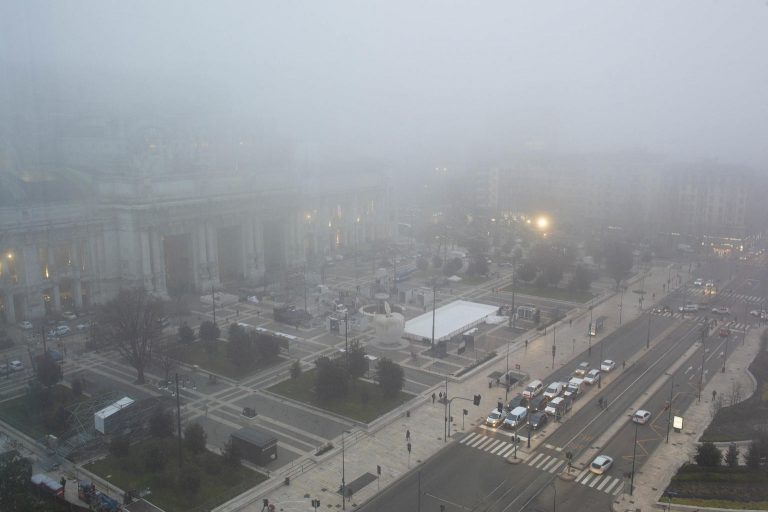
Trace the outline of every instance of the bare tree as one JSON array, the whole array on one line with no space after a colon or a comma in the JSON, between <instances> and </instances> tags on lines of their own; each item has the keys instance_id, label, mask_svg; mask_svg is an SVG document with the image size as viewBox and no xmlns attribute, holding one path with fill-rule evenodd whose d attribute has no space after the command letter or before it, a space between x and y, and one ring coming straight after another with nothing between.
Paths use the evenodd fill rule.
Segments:
<instances>
[{"instance_id":1,"label":"bare tree","mask_svg":"<svg viewBox=\"0 0 768 512\"><path fill-rule=\"evenodd\" d=\"M99 309L98 316L99 323L104 327L108 342L114 345L119 351L137 371L137 383L141 384L145 383L144 370L150 360L153 343L160 333L159 320L162 315L162 303L148 295L144 288L122 289L115 298L105 304Z\"/></svg>"}]
</instances>

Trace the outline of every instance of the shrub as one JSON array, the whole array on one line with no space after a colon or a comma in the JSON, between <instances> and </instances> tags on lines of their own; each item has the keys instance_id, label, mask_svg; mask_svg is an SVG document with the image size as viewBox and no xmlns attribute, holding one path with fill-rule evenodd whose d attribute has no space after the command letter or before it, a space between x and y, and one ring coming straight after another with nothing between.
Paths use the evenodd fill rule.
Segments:
<instances>
[{"instance_id":1,"label":"shrub","mask_svg":"<svg viewBox=\"0 0 768 512\"><path fill-rule=\"evenodd\" d=\"M232 442L232 439L228 440L223 449L222 452L223 457L226 464L231 467L236 467L240 465L241 458L241 454L240 450L238 446Z\"/></svg>"},{"instance_id":2,"label":"shrub","mask_svg":"<svg viewBox=\"0 0 768 512\"><path fill-rule=\"evenodd\" d=\"M182 468L178 478L179 489L183 492L194 495L199 491L201 483L201 477L199 469L193 466L186 466Z\"/></svg>"},{"instance_id":3,"label":"shrub","mask_svg":"<svg viewBox=\"0 0 768 512\"><path fill-rule=\"evenodd\" d=\"M219 338L220 334L220 330L217 324L211 321L205 321L201 323L199 330L199 335L202 341L210 343L215 342Z\"/></svg>"},{"instance_id":4,"label":"shrub","mask_svg":"<svg viewBox=\"0 0 768 512\"><path fill-rule=\"evenodd\" d=\"M711 442L705 442L698 446L696 455L694 459L697 464L702 467L716 467L720 465L722 458L722 454L718 448Z\"/></svg>"},{"instance_id":5,"label":"shrub","mask_svg":"<svg viewBox=\"0 0 768 512\"><path fill-rule=\"evenodd\" d=\"M296 379L300 377L302 373L302 369L301 364L299 360L296 360L292 365L290 370L290 374L291 378Z\"/></svg>"},{"instance_id":6,"label":"shrub","mask_svg":"<svg viewBox=\"0 0 768 512\"><path fill-rule=\"evenodd\" d=\"M83 393L84 384L81 378L76 378L71 382L71 387L72 391L75 396L81 396Z\"/></svg>"},{"instance_id":7,"label":"shrub","mask_svg":"<svg viewBox=\"0 0 768 512\"><path fill-rule=\"evenodd\" d=\"M174 432L173 418L169 412L159 405L155 410L149 420L149 429L152 436L157 438L170 437Z\"/></svg>"},{"instance_id":8,"label":"shrub","mask_svg":"<svg viewBox=\"0 0 768 512\"><path fill-rule=\"evenodd\" d=\"M761 460L761 448L760 444L756 441L752 441L749 446L746 456L746 465L749 469L756 470L760 468Z\"/></svg>"},{"instance_id":9,"label":"shrub","mask_svg":"<svg viewBox=\"0 0 768 512\"><path fill-rule=\"evenodd\" d=\"M377 367L377 380L385 397L391 398L395 396L402 390L404 383L404 373L402 367L388 358L382 358Z\"/></svg>"},{"instance_id":10,"label":"shrub","mask_svg":"<svg viewBox=\"0 0 768 512\"><path fill-rule=\"evenodd\" d=\"M207 435L202 426L198 423L190 423L184 430L184 442L187 449L194 454L200 454L206 450Z\"/></svg>"},{"instance_id":11,"label":"shrub","mask_svg":"<svg viewBox=\"0 0 768 512\"><path fill-rule=\"evenodd\" d=\"M725 462L729 467L733 468L738 467L738 461L739 451L735 444L730 444L727 450L725 457Z\"/></svg>"},{"instance_id":12,"label":"shrub","mask_svg":"<svg viewBox=\"0 0 768 512\"><path fill-rule=\"evenodd\" d=\"M165 467L166 459L160 447L156 444L151 444L145 449L144 456L144 466L147 471L154 472L160 472Z\"/></svg>"},{"instance_id":13,"label":"shrub","mask_svg":"<svg viewBox=\"0 0 768 512\"><path fill-rule=\"evenodd\" d=\"M179 341L185 344L192 344L195 340L195 333L193 329L185 322L178 328L177 334Z\"/></svg>"}]
</instances>

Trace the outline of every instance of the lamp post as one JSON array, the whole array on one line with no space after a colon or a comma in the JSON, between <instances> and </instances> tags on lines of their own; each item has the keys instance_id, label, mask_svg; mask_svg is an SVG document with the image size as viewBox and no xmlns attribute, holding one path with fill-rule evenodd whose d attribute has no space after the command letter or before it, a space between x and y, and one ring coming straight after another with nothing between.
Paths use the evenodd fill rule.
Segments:
<instances>
[{"instance_id":1,"label":"lamp post","mask_svg":"<svg viewBox=\"0 0 768 512\"><path fill-rule=\"evenodd\" d=\"M707 317L705 315L705 323L702 327L701 335L702 353L702 357L699 382L697 399L697 403L701 403L701 395L703 386L703 382L704 368L706 360L706 350L705 346L706 338L709 333L709 322Z\"/></svg>"},{"instance_id":2,"label":"lamp post","mask_svg":"<svg viewBox=\"0 0 768 512\"><path fill-rule=\"evenodd\" d=\"M349 371L349 367L348 336L348 312L345 312L345 319L344 317L345 323L345 360L346 364L347 372Z\"/></svg>"},{"instance_id":3,"label":"lamp post","mask_svg":"<svg viewBox=\"0 0 768 512\"><path fill-rule=\"evenodd\" d=\"M721 371L723 373L725 373L726 367L727 354L728 344L730 333L729 335L725 337L725 343L724 350L723 363Z\"/></svg>"},{"instance_id":4,"label":"lamp post","mask_svg":"<svg viewBox=\"0 0 768 512\"><path fill-rule=\"evenodd\" d=\"M621 327L622 323L622 319L623 301L623 297L625 289L626 288L622 287L620 288L621 296L620 294L619 314L619 327Z\"/></svg>"},{"instance_id":5,"label":"lamp post","mask_svg":"<svg viewBox=\"0 0 768 512\"><path fill-rule=\"evenodd\" d=\"M669 443L670 430L672 417L672 411L673 393L675 385L674 384L674 374L671 374L670 377L671 378L670 385L670 397L669 402L668 417L666 433L666 440L665 444Z\"/></svg>"},{"instance_id":6,"label":"lamp post","mask_svg":"<svg viewBox=\"0 0 768 512\"><path fill-rule=\"evenodd\" d=\"M638 428L639 423L635 423L635 430L633 447L632 464L632 468L630 476L630 496L633 495L634 483L635 464L637 440Z\"/></svg>"},{"instance_id":7,"label":"lamp post","mask_svg":"<svg viewBox=\"0 0 768 512\"><path fill-rule=\"evenodd\" d=\"M648 312L648 325L647 334L646 345L646 349L649 349L650 340L650 336L652 312L650 309Z\"/></svg>"},{"instance_id":8,"label":"lamp post","mask_svg":"<svg viewBox=\"0 0 768 512\"><path fill-rule=\"evenodd\" d=\"M436 282L433 285L433 301L432 324L432 328L431 347L434 351L435 341L435 325L436 293Z\"/></svg>"},{"instance_id":9,"label":"lamp post","mask_svg":"<svg viewBox=\"0 0 768 512\"><path fill-rule=\"evenodd\" d=\"M552 480L552 485L554 493L553 498L553 512L556 512L557 496L556 484L556 480Z\"/></svg>"},{"instance_id":10,"label":"lamp post","mask_svg":"<svg viewBox=\"0 0 768 512\"><path fill-rule=\"evenodd\" d=\"M345 510L346 496L345 471L345 438L344 434L350 431L342 431L342 509Z\"/></svg>"}]
</instances>

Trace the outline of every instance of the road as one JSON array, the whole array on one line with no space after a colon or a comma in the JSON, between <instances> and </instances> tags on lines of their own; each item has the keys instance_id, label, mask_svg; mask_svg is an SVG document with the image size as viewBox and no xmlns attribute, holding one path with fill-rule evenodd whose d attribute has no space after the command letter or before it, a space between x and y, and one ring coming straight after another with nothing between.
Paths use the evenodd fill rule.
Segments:
<instances>
[{"instance_id":1,"label":"road","mask_svg":"<svg viewBox=\"0 0 768 512\"><path fill-rule=\"evenodd\" d=\"M744 317L735 321L729 316L720 318L720 325L711 331L704 344L700 342L703 325L714 316L706 309L699 313L682 318L679 313L650 316L650 340L662 334L663 338L649 349L645 348L649 335L649 314L645 315L625 326L567 364L551 373L544 381L565 380L580 361L588 361L594 366L599 363L601 346L604 356L619 361L619 367L602 388L588 392L582 400L589 401L569 417L518 465L508 464L505 459L513 450L510 436L479 428L447 447L414 471L361 507L364 512L394 510L405 511L438 510L441 504L448 510L486 511L493 512L552 510L555 503L564 510L605 510L615 495L628 488L626 476L632 469L632 450L636 427L628 419L637 401L653 414L650 423L639 427L634 471L641 471L648 454L666 439L668 412L665 408L672 388L672 414L681 412L697 397L700 380L704 382L722 367L726 345L741 341L741 332L749 327ZM730 268L722 265L711 269L704 266L695 272L718 274L725 290L717 299L716 305L726 305L732 309L743 309L744 299L760 280L761 269L744 267L730 280ZM604 477L593 477L580 470L574 482L561 481L556 475L566 467L565 452L572 452L575 460L589 450L608 454L615 458L615 465ZM687 287L685 292L670 297L665 301L676 308L682 301L689 301L701 292ZM613 425L620 427L602 447L595 446L594 442ZM621 362L636 353L641 354L634 364L621 371ZM732 334L728 339L719 337L719 327L729 324ZM598 406L597 398L605 398L609 404L605 411ZM667 374L676 364L680 366L674 373L674 388ZM657 391L648 393L655 382L661 384Z\"/></svg>"}]
</instances>

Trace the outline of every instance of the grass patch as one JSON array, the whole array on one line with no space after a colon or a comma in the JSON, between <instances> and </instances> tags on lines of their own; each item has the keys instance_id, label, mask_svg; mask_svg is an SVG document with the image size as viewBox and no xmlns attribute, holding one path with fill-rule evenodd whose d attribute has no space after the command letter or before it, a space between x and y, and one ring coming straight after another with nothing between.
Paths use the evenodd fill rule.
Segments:
<instances>
[{"instance_id":1,"label":"grass patch","mask_svg":"<svg viewBox=\"0 0 768 512\"><path fill-rule=\"evenodd\" d=\"M250 375L259 370L284 361L284 358L278 358L267 363L257 364L251 367L243 367L236 365L227 357L226 350L227 341L219 341L216 352L209 353L205 348L203 343L199 342L190 344L182 344L178 343L169 349L169 355L173 358L191 365L196 365L205 370L230 378L237 380Z\"/></svg>"},{"instance_id":2,"label":"grass patch","mask_svg":"<svg viewBox=\"0 0 768 512\"><path fill-rule=\"evenodd\" d=\"M768 501L768 474L761 470L752 470L745 467L729 468L731 467L702 468L694 464L686 464L681 467L673 478L666 491L674 493L673 502L682 504L739 509L755 509L764 508Z\"/></svg>"},{"instance_id":3,"label":"grass patch","mask_svg":"<svg viewBox=\"0 0 768 512\"><path fill-rule=\"evenodd\" d=\"M50 391L50 396L45 397L45 391L33 392L28 392L22 396L0 403L0 419L35 439L39 439L48 434L60 437L66 433L66 422L56 420L53 416L61 413L60 409L86 399L82 396L75 396L70 388L62 385L54 385Z\"/></svg>"},{"instance_id":4,"label":"grass patch","mask_svg":"<svg viewBox=\"0 0 768 512\"><path fill-rule=\"evenodd\" d=\"M768 426L768 374L768 331L765 331L761 338L761 349L748 368L757 381L757 390L750 398L734 405L721 408L717 413L701 437L701 441L727 441L750 440L755 438L762 434ZM729 393L725 389L723 394Z\"/></svg>"},{"instance_id":5,"label":"grass patch","mask_svg":"<svg viewBox=\"0 0 768 512\"><path fill-rule=\"evenodd\" d=\"M318 399L314 393L316 369L303 372L298 378L290 378L267 389L276 394L315 406L352 419L368 423L413 398L412 394L401 391L395 398L385 398L378 385L360 380L349 387L347 399L324 402ZM365 404L360 397L367 393L368 399Z\"/></svg>"},{"instance_id":6,"label":"grass patch","mask_svg":"<svg viewBox=\"0 0 768 512\"><path fill-rule=\"evenodd\" d=\"M686 498L672 498L671 503L675 504L702 507L722 508L726 509L745 510L768 510L768 501L750 502L741 502L726 500L713 500ZM667 499L662 499L661 502L666 503Z\"/></svg>"},{"instance_id":7,"label":"grass patch","mask_svg":"<svg viewBox=\"0 0 768 512\"><path fill-rule=\"evenodd\" d=\"M596 295L588 291L569 290L560 288L540 287L532 285L528 285L521 283L516 283L518 284L505 286L503 290L509 292L513 291L517 293L570 302L583 303L589 301Z\"/></svg>"},{"instance_id":8,"label":"grass patch","mask_svg":"<svg viewBox=\"0 0 768 512\"><path fill-rule=\"evenodd\" d=\"M211 509L267 479L265 475L251 470L243 466L229 466L224 462L223 457L209 451L196 455L184 449L181 476L190 473L199 476L199 488L193 492L185 484L187 479L179 477L179 469L177 463L177 441L173 438L143 441L131 447L130 451L123 459L111 455L87 465L86 469L113 483L125 490L139 490L149 488L153 494L146 499L168 512ZM151 450L157 450L159 463L147 463L147 453Z\"/></svg>"}]
</instances>

